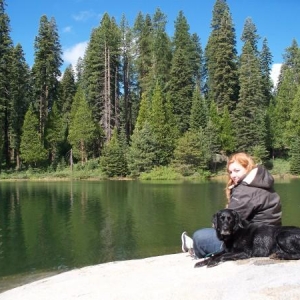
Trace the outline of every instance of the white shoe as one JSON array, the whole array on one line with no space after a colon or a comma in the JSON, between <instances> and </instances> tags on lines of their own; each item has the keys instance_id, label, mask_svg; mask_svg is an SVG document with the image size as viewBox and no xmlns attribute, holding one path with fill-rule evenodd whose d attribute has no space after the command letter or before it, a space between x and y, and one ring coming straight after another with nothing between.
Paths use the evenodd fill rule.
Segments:
<instances>
[{"instance_id":1,"label":"white shoe","mask_svg":"<svg viewBox=\"0 0 300 300\"><path fill-rule=\"evenodd\" d=\"M189 253L194 252L193 249L193 242L192 238L189 237L186 232L183 232L181 236L182 246L182 250L184 253L189 252Z\"/></svg>"}]
</instances>

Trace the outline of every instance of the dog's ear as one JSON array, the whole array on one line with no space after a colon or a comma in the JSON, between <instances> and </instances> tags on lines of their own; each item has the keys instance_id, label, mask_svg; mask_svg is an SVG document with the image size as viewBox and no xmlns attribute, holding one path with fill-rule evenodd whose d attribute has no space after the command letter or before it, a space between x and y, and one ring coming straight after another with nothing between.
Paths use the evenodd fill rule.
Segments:
<instances>
[{"instance_id":1,"label":"dog's ear","mask_svg":"<svg viewBox=\"0 0 300 300\"><path fill-rule=\"evenodd\" d=\"M235 221L234 231L236 231L240 228L243 228L242 220L239 214L235 211L233 211L234 215Z\"/></svg>"},{"instance_id":2,"label":"dog's ear","mask_svg":"<svg viewBox=\"0 0 300 300\"><path fill-rule=\"evenodd\" d=\"M216 229L217 231L218 225L218 217L219 213L215 213L212 218L212 227Z\"/></svg>"}]
</instances>

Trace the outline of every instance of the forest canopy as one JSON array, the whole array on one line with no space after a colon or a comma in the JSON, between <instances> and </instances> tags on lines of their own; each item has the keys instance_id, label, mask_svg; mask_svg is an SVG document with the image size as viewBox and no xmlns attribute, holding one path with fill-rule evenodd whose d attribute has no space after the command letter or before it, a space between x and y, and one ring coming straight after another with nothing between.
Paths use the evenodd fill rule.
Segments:
<instances>
[{"instance_id":1,"label":"forest canopy","mask_svg":"<svg viewBox=\"0 0 300 300\"><path fill-rule=\"evenodd\" d=\"M34 41L34 65L30 68L26 61L21 44L14 45L10 35L10 21L5 9L5 0L0 0L0 149L1 171L34 168L55 170L62 165L79 164L83 166L90 161L96 162L96 167L110 177L131 175L135 176L162 167L171 167L184 176L199 172L215 172L218 165L223 163L230 154L239 151L246 151L262 163L273 157L289 160L291 173L300 175L300 123L298 115L300 110L300 49L295 39L285 51L278 83L275 87L270 76L273 61L267 39L260 40L259 33L251 18L246 18L241 38L242 44L241 54L237 50L236 43L237 37L229 7L225 0L216 0L213 9L210 34L206 45L201 45L201 38L191 31L183 11L179 11L174 26L174 34L170 37L166 31L167 17L158 7L153 15L138 13L132 27L124 15L118 25L114 17L105 12L98 27L92 30L84 57L79 58L76 66L70 65L63 70L62 49L55 18L44 15L40 18L39 29Z\"/></svg>"}]
</instances>

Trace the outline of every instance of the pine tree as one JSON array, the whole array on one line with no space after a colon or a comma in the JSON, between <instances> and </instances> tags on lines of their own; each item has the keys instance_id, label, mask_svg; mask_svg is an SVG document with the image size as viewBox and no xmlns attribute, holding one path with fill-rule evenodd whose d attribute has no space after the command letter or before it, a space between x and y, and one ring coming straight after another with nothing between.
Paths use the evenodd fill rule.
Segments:
<instances>
[{"instance_id":1,"label":"pine tree","mask_svg":"<svg viewBox=\"0 0 300 300\"><path fill-rule=\"evenodd\" d=\"M24 123L22 127L22 132L20 148L20 157L27 165L36 167L42 163L47 160L47 151L44 147L39 133L39 121L37 117L34 112L32 104L30 106L25 116Z\"/></svg>"},{"instance_id":2,"label":"pine tree","mask_svg":"<svg viewBox=\"0 0 300 300\"><path fill-rule=\"evenodd\" d=\"M221 123L222 119L220 114L219 116L218 109L216 103L212 100L209 111L209 115L207 125L204 131L208 138L210 150L211 155L218 153L222 150L221 147L220 135L221 133Z\"/></svg>"},{"instance_id":3,"label":"pine tree","mask_svg":"<svg viewBox=\"0 0 300 300\"><path fill-rule=\"evenodd\" d=\"M169 97L172 102L173 112L175 116L178 129L181 134L188 130L191 110L192 105L193 89L194 89L193 82L193 73L187 56L185 56L184 51L179 48L174 54L172 62L171 74L170 78L169 87Z\"/></svg>"},{"instance_id":4,"label":"pine tree","mask_svg":"<svg viewBox=\"0 0 300 300\"><path fill-rule=\"evenodd\" d=\"M175 164L180 164L181 166L185 166L195 172L198 169L204 170L208 169L209 163L211 158L211 154L209 144L207 137L201 128L198 130L190 130L186 132L183 136L178 139L177 145L174 151Z\"/></svg>"},{"instance_id":5,"label":"pine tree","mask_svg":"<svg viewBox=\"0 0 300 300\"><path fill-rule=\"evenodd\" d=\"M59 98L57 102L57 106L61 114L62 120L62 124L60 124L61 128L61 133L64 137L60 144L60 155L65 156L69 150L70 146L67 140L68 133L71 115L71 109L74 98L77 90L77 85L80 89L82 87L76 83L74 71L72 65L70 65L66 68L60 83Z\"/></svg>"},{"instance_id":6,"label":"pine tree","mask_svg":"<svg viewBox=\"0 0 300 300\"><path fill-rule=\"evenodd\" d=\"M180 134L182 134L189 129L189 125L192 103L193 92L196 82L196 78L200 77L196 73L195 68L199 66L200 62L200 58L198 55L198 64L197 61L197 47L189 32L189 26L185 17L182 11L180 11L175 22L175 30L173 42L174 46L174 51L172 60L172 64L168 89L169 97L173 107L173 112L176 118L177 124Z\"/></svg>"},{"instance_id":7,"label":"pine tree","mask_svg":"<svg viewBox=\"0 0 300 300\"><path fill-rule=\"evenodd\" d=\"M146 93L143 93L142 96L140 104L140 107L137 119L135 126L136 129L141 130L143 127L145 122L150 119L151 105Z\"/></svg>"},{"instance_id":8,"label":"pine tree","mask_svg":"<svg viewBox=\"0 0 300 300\"><path fill-rule=\"evenodd\" d=\"M193 96L191 112L190 119L190 129L193 130L197 130L200 128L204 129L206 127L207 123L208 114L208 110L205 99L201 94L198 85L196 85L195 90L194 88Z\"/></svg>"},{"instance_id":9,"label":"pine tree","mask_svg":"<svg viewBox=\"0 0 300 300\"><path fill-rule=\"evenodd\" d=\"M89 149L89 145L95 137L96 127L93 120L92 115L91 109L89 107L82 90L79 88L75 96L71 111L71 118L70 122L68 140L72 147L73 153L76 158L80 160L82 165L87 161L88 157Z\"/></svg>"},{"instance_id":10,"label":"pine tree","mask_svg":"<svg viewBox=\"0 0 300 300\"><path fill-rule=\"evenodd\" d=\"M248 17L245 22L241 39L244 43L249 42L254 52L254 55L256 56L260 55L259 54L257 46L260 37L257 33L257 29L255 24L253 23L252 19Z\"/></svg>"},{"instance_id":11,"label":"pine tree","mask_svg":"<svg viewBox=\"0 0 300 300\"><path fill-rule=\"evenodd\" d=\"M235 108L238 97L238 83L237 60L237 56L235 30L233 24L228 5L225 0L217 0L214 6L213 12L213 16L211 24L212 31L205 50L205 58L207 74L207 81L208 97L210 101L215 101L220 112L223 111L224 106L226 105L231 113Z\"/></svg>"},{"instance_id":12,"label":"pine tree","mask_svg":"<svg viewBox=\"0 0 300 300\"><path fill-rule=\"evenodd\" d=\"M11 68L13 47L12 42L10 35L10 21L8 16L5 11L5 7L6 5L4 0L0 0L0 129L1 127L0 136L0 164L1 166L3 156L7 167L9 167L10 163L10 150L9 131L9 127L11 108L11 98L10 94L11 90L10 85L10 81L12 80L11 73Z\"/></svg>"},{"instance_id":13,"label":"pine tree","mask_svg":"<svg viewBox=\"0 0 300 300\"><path fill-rule=\"evenodd\" d=\"M29 66L26 64L23 50L20 44L17 44L13 52L13 58L11 70L12 75L11 86L11 112L9 121L10 127L10 146L14 154L13 157L15 160L16 165L16 169L20 169L20 159L19 155L20 149L20 144L22 131L21 131L24 120L25 115L29 107L30 88L29 83L30 73Z\"/></svg>"},{"instance_id":14,"label":"pine tree","mask_svg":"<svg viewBox=\"0 0 300 300\"><path fill-rule=\"evenodd\" d=\"M284 62L282 68L282 72L284 73L286 69L288 69L292 70L293 75L293 79L295 83L296 84L300 84L300 62L299 47L297 42L294 38L291 45L291 46L286 48L285 51L284 56L283 54Z\"/></svg>"},{"instance_id":15,"label":"pine tree","mask_svg":"<svg viewBox=\"0 0 300 300\"><path fill-rule=\"evenodd\" d=\"M300 146L300 136L298 135L299 136L295 136L291 144L291 148L289 152L290 160L290 170L291 174L298 175L300 175L300 150L299 152Z\"/></svg>"},{"instance_id":16,"label":"pine tree","mask_svg":"<svg viewBox=\"0 0 300 300\"><path fill-rule=\"evenodd\" d=\"M134 61L134 46L133 33L124 15L123 15L120 23L121 43L120 66L121 87L123 90L123 94L120 98L120 117L121 127L124 127L126 134L126 139L129 139L129 137L132 133L136 119L136 115L134 111L134 106L132 105L139 101L137 101L137 97L135 91L134 93L135 75L133 63Z\"/></svg>"},{"instance_id":17,"label":"pine tree","mask_svg":"<svg viewBox=\"0 0 300 300\"><path fill-rule=\"evenodd\" d=\"M136 51L135 49L136 56L135 63L135 67L137 74L137 86L136 86L139 97L140 98L143 93L147 92L152 83L151 79L152 57L153 51L152 53L153 37L153 29L151 17L148 13L145 17L140 13L139 13L134 23L133 31L136 42Z\"/></svg>"},{"instance_id":18,"label":"pine tree","mask_svg":"<svg viewBox=\"0 0 300 300\"><path fill-rule=\"evenodd\" d=\"M67 121L69 118L71 107L76 91L75 75L74 72L72 65L69 65L65 70L62 78L60 84L60 89L59 98L57 102L57 106L64 116Z\"/></svg>"},{"instance_id":19,"label":"pine tree","mask_svg":"<svg viewBox=\"0 0 300 300\"><path fill-rule=\"evenodd\" d=\"M147 120L143 125L142 129L140 130L136 128L135 129L131 137L131 141L127 156L128 166L131 175L136 176L140 175L140 173L149 171L155 166L156 160L156 156L157 142L154 136L153 131Z\"/></svg>"},{"instance_id":20,"label":"pine tree","mask_svg":"<svg viewBox=\"0 0 300 300\"><path fill-rule=\"evenodd\" d=\"M151 98L151 113L149 117L148 121L153 131L153 135L157 143L157 148L155 151L156 156L156 160L155 165L159 166L162 165L167 165L170 161L173 154L176 132L169 121L171 120L167 116L171 117L171 112L167 112L166 99L164 99L160 85L157 82L155 89Z\"/></svg>"},{"instance_id":21,"label":"pine tree","mask_svg":"<svg viewBox=\"0 0 300 300\"><path fill-rule=\"evenodd\" d=\"M272 90L274 85L273 84L270 76L271 72L272 60L272 55L268 46L267 41L265 38L263 41L262 49L260 53L260 61L262 76L262 85L264 98L263 102L264 102L265 107L268 107L272 100L273 96Z\"/></svg>"},{"instance_id":22,"label":"pine tree","mask_svg":"<svg viewBox=\"0 0 300 300\"><path fill-rule=\"evenodd\" d=\"M42 142L44 138L45 127L48 117L48 113L51 109L54 102L58 97L58 89L59 83L58 79L61 74L60 68L62 64L62 57L61 59L62 52L59 40L58 31L55 19L51 17L50 22L44 14L40 20L39 31L38 36L36 36L34 45L35 51L35 58L32 70L32 81L34 92L35 107L39 112L39 133L40 131Z\"/></svg>"},{"instance_id":23,"label":"pine tree","mask_svg":"<svg viewBox=\"0 0 300 300\"><path fill-rule=\"evenodd\" d=\"M57 103L54 103L54 104L51 111L48 116L47 124L45 132L45 137L47 148L48 150L49 148L50 160L53 165L54 163L54 166L58 163L60 159L60 155L62 144L65 139L65 128L63 125L63 117L57 105Z\"/></svg>"},{"instance_id":24,"label":"pine tree","mask_svg":"<svg viewBox=\"0 0 300 300\"><path fill-rule=\"evenodd\" d=\"M191 62L193 69L193 71L194 83L200 87L201 92L204 92L204 81L205 73L204 60L202 47L201 45L199 36L195 33L191 35L192 46L191 53Z\"/></svg>"},{"instance_id":25,"label":"pine tree","mask_svg":"<svg viewBox=\"0 0 300 300\"><path fill-rule=\"evenodd\" d=\"M235 139L232 121L227 106L225 106L224 109L221 121L220 140L222 152L225 152L226 154L233 153L235 149Z\"/></svg>"},{"instance_id":26,"label":"pine tree","mask_svg":"<svg viewBox=\"0 0 300 300\"><path fill-rule=\"evenodd\" d=\"M265 120L266 112L264 109L262 101L263 97L262 90L262 79L259 61L252 47L250 42L246 42L243 48L240 65L240 73L239 77L240 81L240 85L239 102L234 113L234 125L237 145L237 149L241 151L249 151L253 146L258 145L266 146L266 125Z\"/></svg>"},{"instance_id":27,"label":"pine tree","mask_svg":"<svg viewBox=\"0 0 300 300\"><path fill-rule=\"evenodd\" d=\"M281 69L280 80L278 84L277 91L275 98L275 105L273 117L271 120L271 125L274 129L274 149L283 155L285 155L287 150L289 146L286 137L288 136L287 127L287 123L290 118L291 110L292 106L292 102L295 97L299 83L299 69L300 65L299 58L299 50L297 42L293 40L292 46L286 49L286 53L284 54L285 61Z\"/></svg>"},{"instance_id":28,"label":"pine tree","mask_svg":"<svg viewBox=\"0 0 300 300\"><path fill-rule=\"evenodd\" d=\"M115 126L119 127L119 70L120 42L121 40L120 31L114 19L109 17L109 16L106 12L101 21L100 26L94 29L91 35L90 41L85 54L84 62L83 85L84 85L88 103L92 110L94 121L100 126L102 126L107 140L110 140L112 129Z\"/></svg>"},{"instance_id":29,"label":"pine tree","mask_svg":"<svg viewBox=\"0 0 300 300\"><path fill-rule=\"evenodd\" d=\"M293 140L298 136L300 137L300 120L299 116L300 108L300 86L299 86L296 94L291 104L291 108L290 119L287 121L286 126L285 138L287 147L290 148Z\"/></svg>"},{"instance_id":30,"label":"pine tree","mask_svg":"<svg viewBox=\"0 0 300 300\"><path fill-rule=\"evenodd\" d=\"M157 82L159 82L161 86L165 86L169 80L171 64L172 56L172 48L170 39L167 34L166 31L167 18L165 14L163 14L161 10L157 8L153 17L152 23L153 31L153 41L152 50L153 54L151 74L152 78L153 86Z\"/></svg>"},{"instance_id":31,"label":"pine tree","mask_svg":"<svg viewBox=\"0 0 300 300\"><path fill-rule=\"evenodd\" d=\"M76 64L75 69L75 78L76 84L77 86L81 86L82 89L83 87L83 81L82 83L83 76L84 66L84 62L82 57L79 57Z\"/></svg>"},{"instance_id":32,"label":"pine tree","mask_svg":"<svg viewBox=\"0 0 300 300\"><path fill-rule=\"evenodd\" d=\"M120 142L120 140L117 129L115 127L112 137L110 141L108 141L104 147L102 155L100 159L100 165L103 172L109 177L113 177L120 176L125 177L127 174L127 164L125 152L126 149L123 148Z\"/></svg>"}]
</instances>

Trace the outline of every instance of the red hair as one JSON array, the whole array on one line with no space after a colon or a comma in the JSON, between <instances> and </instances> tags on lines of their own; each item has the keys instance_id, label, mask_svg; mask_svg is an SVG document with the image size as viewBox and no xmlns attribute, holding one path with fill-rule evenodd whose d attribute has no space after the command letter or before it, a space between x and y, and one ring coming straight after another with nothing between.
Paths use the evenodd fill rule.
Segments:
<instances>
[{"instance_id":1,"label":"red hair","mask_svg":"<svg viewBox=\"0 0 300 300\"><path fill-rule=\"evenodd\" d=\"M234 183L229 174L229 167L232 163L236 162L242 166L247 170L247 173L251 171L252 169L256 167L256 165L252 157L249 155L243 152L239 152L230 156L227 162L226 170L227 170L228 177L228 181L226 187L226 196L229 203L230 197L230 188Z\"/></svg>"}]
</instances>

